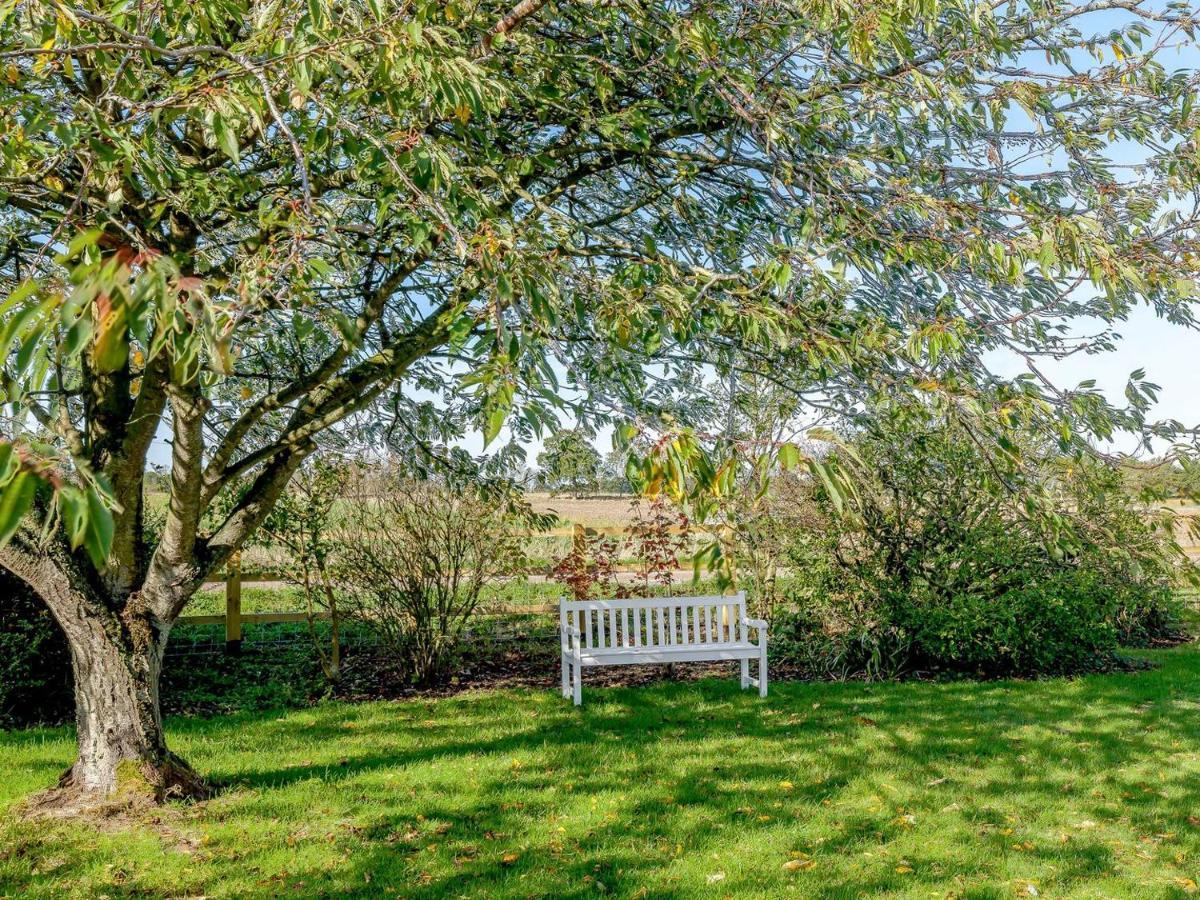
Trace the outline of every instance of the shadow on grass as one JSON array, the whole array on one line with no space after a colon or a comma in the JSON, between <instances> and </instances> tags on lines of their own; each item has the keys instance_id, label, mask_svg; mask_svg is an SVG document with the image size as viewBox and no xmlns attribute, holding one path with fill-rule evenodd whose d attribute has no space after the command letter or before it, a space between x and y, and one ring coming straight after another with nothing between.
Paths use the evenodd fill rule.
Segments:
<instances>
[{"instance_id":1,"label":"shadow on grass","mask_svg":"<svg viewBox=\"0 0 1200 900\"><path fill-rule=\"evenodd\" d=\"M356 707L332 704L298 712L171 722L172 737L188 757L229 788L224 797L181 815L209 836L202 853L178 862L177 893L379 897L385 887L406 896L616 896L793 895L821 898L946 893L975 898L1012 896L1012 871L1052 872L1051 896L1120 876L1124 858L1106 829L1115 823L1125 844L1177 835L1187 855L1200 849L1200 834L1189 818L1200 809L1200 780L1193 769L1171 767L1171 753L1193 753L1200 738L1200 655L1189 649L1159 655L1166 665L1148 672L1029 683L776 684L765 702L724 680L586 691L581 710L545 692L487 692L444 699ZM86 844L67 826L44 833L18 836L0 855L0 892L37 895L55 884L86 883L116 850L110 844ZM63 732L0 734L0 752L35 768L61 768L66 761L38 748ZM133 869L116 887L154 893L155 876ZM49 855L60 861L48 874L20 863ZM937 832L917 841L911 820L936 822ZM1130 896L1171 896L1169 890L1137 894L1132 879L1122 889ZM1020 820L1014 809L1039 818L1036 828Z\"/></svg>"}]
</instances>

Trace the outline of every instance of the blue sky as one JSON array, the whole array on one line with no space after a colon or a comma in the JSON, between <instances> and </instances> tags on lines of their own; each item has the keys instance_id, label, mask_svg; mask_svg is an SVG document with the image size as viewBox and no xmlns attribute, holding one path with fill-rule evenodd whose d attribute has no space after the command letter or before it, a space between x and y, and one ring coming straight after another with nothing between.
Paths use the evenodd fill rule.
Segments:
<instances>
[{"instance_id":1,"label":"blue sky","mask_svg":"<svg viewBox=\"0 0 1200 900\"><path fill-rule=\"evenodd\" d=\"M1147 307L1138 307L1128 321L1115 328L1122 337L1114 351L1096 355L1080 355L1060 361L1039 361L1039 367L1061 387L1073 387L1086 379L1095 379L1097 386L1114 403L1123 403L1124 391L1131 372L1140 368L1145 370L1147 380L1160 386L1159 400L1151 414L1152 419L1174 419L1189 427L1200 426L1200 332L1175 325L1160 319ZM989 360L998 374L1011 377L1024 371L1023 362L1015 356L996 353ZM1127 435L1106 449L1119 452L1132 452L1137 442ZM1166 451L1166 444L1153 448L1158 452Z\"/></svg>"}]
</instances>

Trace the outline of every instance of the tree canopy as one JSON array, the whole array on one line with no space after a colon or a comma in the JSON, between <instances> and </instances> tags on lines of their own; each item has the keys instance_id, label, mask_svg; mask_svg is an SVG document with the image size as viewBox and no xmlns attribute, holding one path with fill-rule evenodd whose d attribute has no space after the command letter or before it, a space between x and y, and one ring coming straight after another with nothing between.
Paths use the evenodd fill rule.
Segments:
<instances>
[{"instance_id":1,"label":"tree canopy","mask_svg":"<svg viewBox=\"0 0 1200 900\"><path fill-rule=\"evenodd\" d=\"M513 442L554 427L563 413L668 435L689 423L689 404L709 371L743 367L779 381L811 407L845 411L874 391L918 394L998 431L1015 423L1053 427L1063 440L1141 426L1152 387L1131 382L1128 409L1113 409L1088 384L1067 392L1039 377L1036 358L1108 347L1111 327L1140 302L1189 323L1194 263L1195 73L1166 71L1159 51L1190 39L1191 9L1131 0L855 4L826 0L569 3L396 0L5 0L0 7L0 320L6 441L0 444L0 562L38 588L77 644L98 631L135 656L161 644L194 590L261 524L290 478L320 443L387 442L429 461L469 429L494 441L507 423ZM171 439L170 503L161 541L147 537L140 494L147 456L160 430ZM1030 376L1002 383L987 372L986 353L1003 347L1030 362ZM1100 320L1101 334L1077 341L1070 327L1075 319ZM154 661L130 667L137 683L158 677ZM1136 147L1132 168L1115 153Z\"/></svg>"},{"instance_id":2,"label":"tree canopy","mask_svg":"<svg viewBox=\"0 0 1200 900\"><path fill-rule=\"evenodd\" d=\"M601 464L601 455L587 435L578 429L564 429L549 436L537 458L539 469L538 480L541 485L553 491L570 491L578 495L585 492L594 492L598 486Z\"/></svg>"}]
</instances>

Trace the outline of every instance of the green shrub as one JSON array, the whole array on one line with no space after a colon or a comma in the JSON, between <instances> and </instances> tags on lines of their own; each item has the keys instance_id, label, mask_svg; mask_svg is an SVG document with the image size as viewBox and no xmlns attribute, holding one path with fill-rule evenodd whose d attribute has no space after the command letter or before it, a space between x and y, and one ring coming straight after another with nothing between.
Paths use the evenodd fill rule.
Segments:
<instances>
[{"instance_id":1,"label":"green shrub","mask_svg":"<svg viewBox=\"0 0 1200 900\"><path fill-rule=\"evenodd\" d=\"M1042 574L995 596L985 592L945 594L919 589L912 592L901 606L900 627L910 639L915 668L958 671L990 676L1074 673L1104 666L1118 645L1113 602L1107 598L1096 578L1080 570L1063 569Z\"/></svg>"},{"instance_id":2,"label":"green shrub","mask_svg":"<svg viewBox=\"0 0 1200 900\"><path fill-rule=\"evenodd\" d=\"M0 569L0 728L12 728L35 724L59 723L70 718L74 711L72 673L66 639L46 606L21 581L5 571Z\"/></svg>"},{"instance_id":3,"label":"green shrub","mask_svg":"<svg viewBox=\"0 0 1200 900\"><path fill-rule=\"evenodd\" d=\"M811 678L842 680L861 677L871 681L895 679L907 673L912 663L911 642L907 635L890 623L875 621L843 623L839 626L808 609L798 609L782 603L776 609L771 621L772 656L776 661L800 668Z\"/></svg>"},{"instance_id":4,"label":"green shrub","mask_svg":"<svg viewBox=\"0 0 1200 900\"><path fill-rule=\"evenodd\" d=\"M522 524L503 502L469 485L451 486L443 482L418 482L392 473L376 496L359 498L338 535L334 571L343 586L347 615L374 633L414 683L425 685L447 676L458 662L462 638L480 603L485 586L497 578L524 571L520 532Z\"/></svg>"},{"instance_id":5,"label":"green shrub","mask_svg":"<svg viewBox=\"0 0 1200 900\"><path fill-rule=\"evenodd\" d=\"M829 485L817 485L806 500L812 506L814 526L794 536L789 551L791 616L776 617L775 639L781 655L820 676L886 678L910 671L958 672L991 676L1072 673L1108 666L1120 644L1139 646L1179 636L1177 609L1171 598L1181 559L1162 524L1147 519L1111 468L1086 459L1063 460L1034 446L1005 465L987 457L976 440L953 423L922 410L885 411L869 428L850 437L837 462L852 470L857 488L852 496L832 496Z\"/></svg>"},{"instance_id":6,"label":"green shrub","mask_svg":"<svg viewBox=\"0 0 1200 900\"><path fill-rule=\"evenodd\" d=\"M1176 513L1166 508L1152 514L1132 495L1118 469L1094 463L1070 466L1063 478L1062 492L1081 540L1073 565L1092 574L1113 603L1112 618L1120 645L1127 647L1144 647L1165 643L1176 643L1188 639L1183 625L1184 611L1177 594L1181 585L1197 575L1193 566L1173 540Z\"/></svg>"}]
</instances>

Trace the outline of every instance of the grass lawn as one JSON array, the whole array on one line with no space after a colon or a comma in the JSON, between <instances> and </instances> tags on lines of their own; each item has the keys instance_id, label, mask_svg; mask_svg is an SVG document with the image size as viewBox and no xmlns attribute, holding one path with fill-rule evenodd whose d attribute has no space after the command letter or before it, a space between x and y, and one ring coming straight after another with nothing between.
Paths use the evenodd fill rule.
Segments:
<instances>
[{"instance_id":1,"label":"grass lawn","mask_svg":"<svg viewBox=\"0 0 1200 900\"><path fill-rule=\"evenodd\" d=\"M171 720L168 728L176 749L229 787L213 802L170 810L158 824L122 830L14 823L11 806L28 793L49 786L73 754L68 729L0 733L0 896L245 896L698 897L1173 897L1193 893L1200 878L1200 651L1191 647L1148 654L1163 665L1156 671L1026 683L776 684L765 702L726 679L586 692L582 711L547 691L487 691L432 701L323 706L285 713Z\"/></svg>"}]
</instances>

